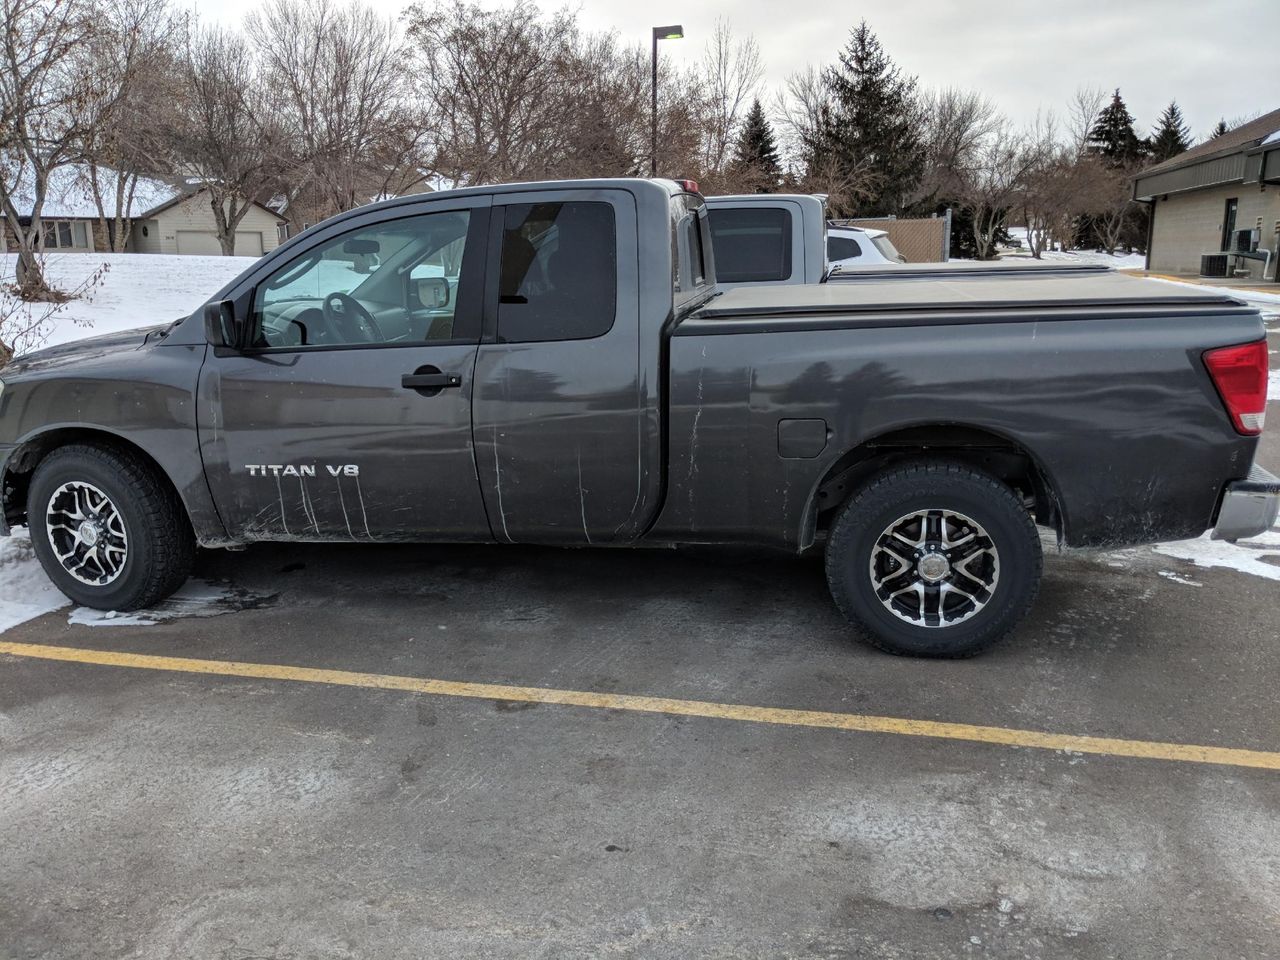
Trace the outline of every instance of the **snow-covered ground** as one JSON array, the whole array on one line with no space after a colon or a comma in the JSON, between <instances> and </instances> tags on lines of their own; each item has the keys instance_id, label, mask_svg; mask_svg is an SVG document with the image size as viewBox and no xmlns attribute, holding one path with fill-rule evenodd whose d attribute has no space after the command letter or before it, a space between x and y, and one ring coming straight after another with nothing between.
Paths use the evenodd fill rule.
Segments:
<instances>
[{"instance_id":1,"label":"snow-covered ground","mask_svg":"<svg viewBox=\"0 0 1280 960\"><path fill-rule=\"evenodd\" d=\"M255 262L255 258L178 256L134 254L49 253L46 262L47 276L57 288L68 291L79 289L93 273L106 265L100 281L83 296L61 306L48 322L44 345L54 345L102 334L170 321L189 314L212 294ZM0 276L13 276L15 255L0 255ZM37 344L22 344L32 350Z\"/></svg>"},{"instance_id":2,"label":"snow-covered ground","mask_svg":"<svg viewBox=\"0 0 1280 960\"><path fill-rule=\"evenodd\" d=\"M18 527L10 537L0 538L0 634L18 624L58 609L70 602L49 581L35 557L27 531Z\"/></svg>"}]
</instances>

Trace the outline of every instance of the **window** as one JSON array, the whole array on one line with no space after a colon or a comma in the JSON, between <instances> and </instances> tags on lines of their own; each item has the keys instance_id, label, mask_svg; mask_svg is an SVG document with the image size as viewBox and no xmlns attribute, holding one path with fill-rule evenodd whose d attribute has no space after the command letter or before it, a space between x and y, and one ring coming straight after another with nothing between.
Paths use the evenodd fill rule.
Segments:
<instances>
[{"instance_id":1,"label":"window","mask_svg":"<svg viewBox=\"0 0 1280 960\"><path fill-rule=\"evenodd\" d=\"M871 238L872 244L885 258L891 262L906 262L905 259L899 252L889 239L887 235L882 236L875 236Z\"/></svg>"},{"instance_id":2,"label":"window","mask_svg":"<svg viewBox=\"0 0 1280 960\"><path fill-rule=\"evenodd\" d=\"M857 241L850 237L840 236L828 236L828 260L832 262L861 257L863 252Z\"/></svg>"},{"instance_id":3,"label":"window","mask_svg":"<svg viewBox=\"0 0 1280 960\"><path fill-rule=\"evenodd\" d=\"M613 208L606 202L571 202L513 204L506 206L499 277L497 332L500 342L530 342L585 339L601 336L612 328L616 311L617 281L616 236Z\"/></svg>"},{"instance_id":4,"label":"window","mask_svg":"<svg viewBox=\"0 0 1280 960\"><path fill-rule=\"evenodd\" d=\"M73 249L88 250L92 249L88 227L84 221L51 220L42 220L42 244L43 249Z\"/></svg>"},{"instance_id":5,"label":"window","mask_svg":"<svg viewBox=\"0 0 1280 960\"><path fill-rule=\"evenodd\" d=\"M792 273L792 216L786 209L756 209L748 208L726 209L712 207L709 212L711 233L716 261L717 280L725 282L751 282L788 280Z\"/></svg>"},{"instance_id":6,"label":"window","mask_svg":"<svg viewBox=\"0 0 1280 960\"><path fill-rule=\"evenodd\" d=\"M453 339L458 286L469 223L468 211L451 211L399 219L348 232L289 261L255 289L253 345L260 347L327 347L377 343L419 343Z\"/></svg>"},{"instance_id":7,"label":"window","mask_svg":"<svg viewBox=\"0 0 1280 960\"><path fill-rule=\"evenodd\" d=\"M704 252L699 217L691 210L689 215L686 219L685 226L690 262L688 290L705 282L706 273Z\"/></svg>"}]
</instances>

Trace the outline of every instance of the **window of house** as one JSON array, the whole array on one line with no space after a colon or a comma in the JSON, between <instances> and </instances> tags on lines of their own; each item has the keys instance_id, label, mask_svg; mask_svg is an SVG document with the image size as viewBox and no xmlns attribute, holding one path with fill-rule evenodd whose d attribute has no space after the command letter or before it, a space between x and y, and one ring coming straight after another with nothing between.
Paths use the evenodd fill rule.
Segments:
<instances>
[{"instance_id":1,"label":"window of house","mask_svg":"<svg viewBox=\"0 0 1280 960\"><path fill-rule=\"evenodd\" d=\"M589 201L512 204L505 207L502 249L498 282L497 334L500 342L531 342L587 339L605 335L613 326L616 310L617 286L616 230L613 209L608 203Z\"/></svg>"},{"instance_id":2,"label":"window of house","mask_svg":"<svg viewBox=\"0 0 1280 960\"><path fill-rule=\"evenodd\" d=\"M44 249L77 249L86 250L91 249L87 224L83 221L53 220L42 220L42 245Z\"/></svg>"},{"instance_id":3,"label":"window of house","mask_svg":"<svg viewBox=\"0 0 1280 960\"><path fill-rule=\"evenodd\" d=\"M792 216L786 209L759 209L747 208L725 209L712 207L709 212L710 227L715 255L717 280L727 282L755 282L788 280L792 273Z\"/></svg>"}]
</instances>

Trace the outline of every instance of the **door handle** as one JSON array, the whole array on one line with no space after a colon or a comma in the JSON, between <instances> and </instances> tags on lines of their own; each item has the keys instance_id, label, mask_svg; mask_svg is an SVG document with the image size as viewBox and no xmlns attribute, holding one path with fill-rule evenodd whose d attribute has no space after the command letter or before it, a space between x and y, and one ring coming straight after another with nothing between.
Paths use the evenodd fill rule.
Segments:
<instances>
[{"instance_id":1,"label":"door handle","mask_svg":"<svg viewBox=\"0 0 1280 960\"><path fill-rule=\"evenodd\" d=\"M461 379L459 375L436 372L432 373L416 373L403 375L401 381L402 387L415 390L453 388L461 386Z\"/></svg>"}]
</instances>

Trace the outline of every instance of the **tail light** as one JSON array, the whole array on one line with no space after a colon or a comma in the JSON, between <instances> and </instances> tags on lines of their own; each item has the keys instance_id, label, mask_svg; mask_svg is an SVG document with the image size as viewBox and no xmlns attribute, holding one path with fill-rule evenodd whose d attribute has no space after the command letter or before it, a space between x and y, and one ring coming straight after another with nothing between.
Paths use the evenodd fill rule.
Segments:
<instances>
[{"instance_id":1,"label":"tail light","mask_svg":"<svg viewBox=\"0 0 1280 960\"><path fill-rule=\"evenodd\" d=\"M696 181L689 179L682 179L674 181L678 184L687 192L694 193L698 193L699 189L699 185Z\"/></svg>"},{"instance_id":2,"label":"tail light","mask_svg":"<svg viewBox=\"0 0 1280 960\"><path fill-rule=\"evenodd\" d=\"M1260 435L1264 425L1268 382L1268 354L1266 340L1260 340L1253 343L1211 350L1204 353L1203 359L1218 392L1238 432L1247 435Z\"/></svg>"}]
</instances>

